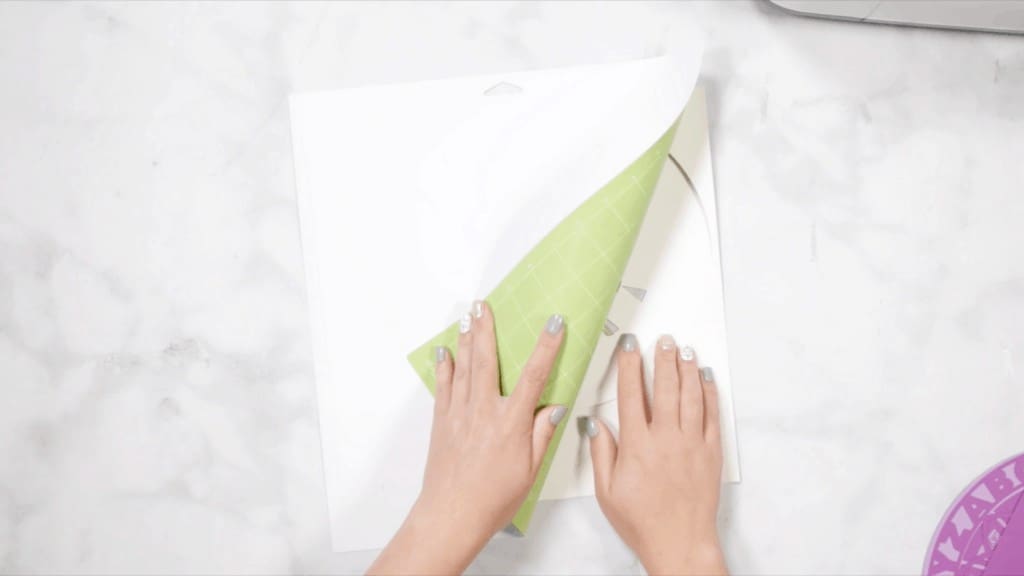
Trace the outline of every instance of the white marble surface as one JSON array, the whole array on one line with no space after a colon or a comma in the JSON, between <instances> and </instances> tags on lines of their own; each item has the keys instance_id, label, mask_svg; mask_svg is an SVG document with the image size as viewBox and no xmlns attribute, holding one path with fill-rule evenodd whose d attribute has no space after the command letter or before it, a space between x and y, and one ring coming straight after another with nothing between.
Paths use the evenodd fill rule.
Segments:
<instances>
[{"instance_id":1,"label":"white marble surface","mask_svg":"<svg viewBox=\"0 0 1024 576\"><path fill-rule=\"evenodd\" d=\"M1024 449L1024 160L1024 38L817 21L790 16L758 1L643 5L501 4L0 4L0 573L278 573L364 570L373 553L327 553L327 526L285 97L291 91L613 60L652 53L670 42L681 22L693 21L707 36L705 68L721 219L727 311L744 482L725 491L722 531L729 561L736 573L915 573L942 510L964 484L994 461ZM542 505L529 538L494 540L472 569L478 572L621 573L641 570L605 523L592 499Z\"/></svg>"}]
</instances>

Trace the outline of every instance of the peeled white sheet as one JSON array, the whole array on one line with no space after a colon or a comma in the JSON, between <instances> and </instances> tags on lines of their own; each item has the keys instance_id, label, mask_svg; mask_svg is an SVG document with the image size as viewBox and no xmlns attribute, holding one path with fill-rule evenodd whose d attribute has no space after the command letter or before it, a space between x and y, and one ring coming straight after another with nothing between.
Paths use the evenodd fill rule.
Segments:
<instances>
[{"instance_id":1,"label":"peeled white sheet","mask_svg":"<svg viewBox=\"0 0 1024 576\"><path fill-rule=\"evenodd\" d=\"M462 314L474 298L486 293L558 221L646 150L674 122L694 85L699 68L700 46L696 43L676 55L615 64L294 95L290 102L301 229L314 345L315 367L333 548L338 551L381 548L398 527L419 491L429 438L432 398L405 360L406 354ZM547 498L577 494L568 488L566 493L545 491Z\"/></svg>"},{"instance_id":2,"label":"peeled white sheet","mask_svg":"<svg viewBox=\"0 0 1024 576\"><path fill-rule=\"evenodd\" d=\"M723 482L738 482L740 477L726 336L716 203L708 134L706 100L702 87L693 92L680 120L678 129L622 282L608 318L618 330L601 338L576 402L572 417L591 415L601 417L615 429L618 424L616 368L613 363L615 345L623 332L635 333L645 354L645 380L649 390L653 378L651 360L658 336L671 333L680 345L692 345L697 351L700 365L712 367L719 388L723 450ZM565 433L540 498L546 500L594 494L593 475L588 443L581 433Z\"/></svg>"}]
</instances>

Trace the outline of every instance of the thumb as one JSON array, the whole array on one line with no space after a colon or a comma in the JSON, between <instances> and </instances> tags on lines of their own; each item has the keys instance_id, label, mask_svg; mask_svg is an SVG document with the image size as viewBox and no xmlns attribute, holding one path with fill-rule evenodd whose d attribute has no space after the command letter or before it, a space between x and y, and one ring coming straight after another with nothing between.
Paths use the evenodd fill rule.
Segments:
<instances>
[{"instance_id":1,"label":"thumb","mask_svg":"<svg viewBox=\"0 0 1024 576\"><path fill-rule=\"evenodd\" d=\"M590 441L590 447L593 466L595 489L598 494L606 494L610 483L617 454L617 446L616 441L609 429L598 417L587 417L581 423Z\"/></svg>"},{"instance_id":2,"label":"thumb","mask_svg":"<svg viewBox=\"0 0 1024 576\"><path fill-rule=\"evenodd\" d=\"M567 413L567 407L559 405L552 405L542 409L535 414L532 435L532 470L534 474L538 472L552 438L558 425Z\"/></svg>"}]
</instances>

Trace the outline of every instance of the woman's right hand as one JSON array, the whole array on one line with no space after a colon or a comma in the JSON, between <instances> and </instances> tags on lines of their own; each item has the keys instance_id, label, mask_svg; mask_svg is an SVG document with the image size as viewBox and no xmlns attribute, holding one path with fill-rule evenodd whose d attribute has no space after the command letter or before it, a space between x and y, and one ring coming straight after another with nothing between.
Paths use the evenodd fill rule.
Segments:
<instances>
[{"instance_id":1,"label":"woman's right hand","mask_svg":"<svg viewBox=\"0 0 1024 576\"><path fill-rule=\"evenodd\" d=\"M652 407L648 405L643 384L642 358L633 335L622 336L617 354L618 372L619 442L598 418L587 418L586 427L590 439L597 497L602 510L625 543L633 549L650 574L725 574L727 570L718 540L717 520L722 462L717 392L710 369L700 369L692 348L678 348L670 336L663 336L658 343L655 359Z\"/></svg>"}]
</instances>

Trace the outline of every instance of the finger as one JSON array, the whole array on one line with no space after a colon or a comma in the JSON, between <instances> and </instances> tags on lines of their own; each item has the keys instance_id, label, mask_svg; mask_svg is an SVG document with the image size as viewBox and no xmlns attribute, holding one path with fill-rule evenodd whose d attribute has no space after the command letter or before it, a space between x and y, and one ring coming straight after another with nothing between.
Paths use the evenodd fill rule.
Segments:
<instances>
[{"instance_id":1,"label":"finger","mask_svg":"<svg viewBox=\"0 0 1024 576\"><path fill-rule=\"evenodd\" d=\"M472 317L468 312L459 320L459 334L455 361L451 405L467 402L470 394L473 348Z\"/></svg>"},{"instance_id":2,"label":"finger","mask_svg":"<svg viewBox=\"0 0 1024 576\"><path fill-rule=\"evenodd\" d=\"M618 392L619 422L622 436L625 438L638 433L647 429L647 417L646 398L643 385L642 359L635 334L624 334L620 339L617 355L618 375Z\"/></svg>"},{"instance_id":3,"label":"finger","mask_svg":"<svg viewBox=\"0 0 1024 576\"><path fill-rule=\"evenodd\" d=\"M680 424L680 376L677 363L678 350L674 339L669 335L663 335L659 339L655 356L654 379L654 393L652 413L652 424L678 429Z\"/></svg>"},{"instance_id":4,"label":"finger","mask_svg":"<svg viewBox=\"0 0 1024 576\"><path fill-rule=\"evenodd\" d=\"M596 417L587 417L584 424L586 433L590 441L590 449L593 466L595 488L598 495L603 495L608 493L617 455L617 445L614 437L605 424Z\"/></svg>"},{"instance_id":5,"label":"finger","mask_svg":"<svg viewBox=\"0 0 1024 576\"><path fill-rule=\"evenodd\" d=\"M470 395L471 400L493 397L499 395L499 376L493 314L489 306L484 301L475 301L472 307L472 316L473 350L472 359Z\"/></svg>"},{"instance_id":6,"label":"finger","mask_svg":"<svg viewBox=\"0 0 1024 576\"><path fill-rule=\"evenodd\" d=\"M564 336L564 319L557 314L550 317L540 335L537 344L523 369L522 373L512 396L515 402L533 407L537 405L558 355Z\"/></svg>"},{"instance_id":7,"label":"finger","mask_svg":"<svg viewBox=\"0 0 1024 576\"><path fill-rule=\"evenodd\" d=\"M720 431L719 398L717 386L715 382L713 371L710 367L705 367L700 370L704 403L704 435L707 442L716 443L720 441Z\"/></svg>"},{"instance_id":8,"label":"finger","mask_svg":"<svg viewBox=\"0 0 1024 576\"><path fill-rule=\"evenodd\" d=\"M691 347L687 346L680 349L678 360L679 377L681 382L681 403L680 407L681 425L684 432L696 432L699 436L703 435L704 426L703 422L704 410L703 394L695 351Z\"/></svg>"},{"instance_id":9,"label":"finger","mask_svg":"<svg viewBox=\"0 0 1024 576\"><path fill-rule=\"evenodd\" d=\"M443 412L447 410L450 404L452 387L453 368L453 364L447 349L443 346L437 346L435 349L435 412Z\"/></svg>"},{"instance_id":10,"label":"finger","mask_svg":"<svg viewBox=\"0 0 1024 576\"><path fill-rule=\"evenodd\" d=\"M534 418L534 423L532 435L532 473L536 475L542 463L551 441L559 424L567 413L566 406L552 405L538 411Z\"/></svg>"}]
</instances>

